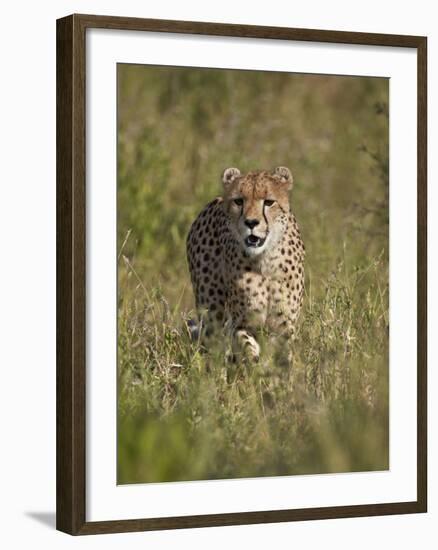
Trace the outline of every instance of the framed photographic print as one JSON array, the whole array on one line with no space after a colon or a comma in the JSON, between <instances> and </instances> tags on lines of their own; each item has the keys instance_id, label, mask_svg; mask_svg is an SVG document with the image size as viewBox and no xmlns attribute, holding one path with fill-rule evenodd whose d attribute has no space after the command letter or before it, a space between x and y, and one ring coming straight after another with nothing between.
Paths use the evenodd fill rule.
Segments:
<instances>
[{"instance_id":1,"label":"framed photographic print","mask_svg":"<svg viewBox=\"0 0 438 550\"><path fill-rule=\"evenodd\" d=\"M423 512L427 510L426 375L427 66L425 37L78 15L57 21L57 528L74 535Z\"/></svg>"}]
</instances>

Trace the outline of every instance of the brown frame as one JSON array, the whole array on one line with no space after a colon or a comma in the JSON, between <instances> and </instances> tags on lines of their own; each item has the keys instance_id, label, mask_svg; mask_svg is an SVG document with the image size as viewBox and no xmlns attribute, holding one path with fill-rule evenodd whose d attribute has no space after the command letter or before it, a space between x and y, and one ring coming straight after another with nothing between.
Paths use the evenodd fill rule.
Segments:
<instances>
[{"instance_id":1,"label":"brown frame","mask_svg":"<svg viewBox=\"0 0 438 550\"><path fill-rule=\"evenodd\" d=\"M427 227L427 37L395 35L179 21L175 21L76 14L57 20L57 529L73 535L276 522L427 512ZM86 313L85 276L86 272L85 175L85 34L87 28L98 28L289 40L415 48L417 52L418 116L418 143L417 147L418 169L417 185L418 209L418 289L417 366L418 380L417 403L417 500L410 502L253 512L90 522L86 522L86 472L85 467L86 421L85 398L86 391L85 326Z\"/></svg>"}]
</instances>

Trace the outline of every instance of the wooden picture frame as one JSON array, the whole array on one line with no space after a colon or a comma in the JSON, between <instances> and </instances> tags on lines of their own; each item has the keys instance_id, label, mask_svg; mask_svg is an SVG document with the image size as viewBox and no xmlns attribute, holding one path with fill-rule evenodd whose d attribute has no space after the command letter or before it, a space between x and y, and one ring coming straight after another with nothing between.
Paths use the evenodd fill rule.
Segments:
<instances>
[{"instance_id":1,"label":"wooden picture frame","mask_svg":"<svg viewBox=\"0 0 438 550\"><path fill-rule=\"evenodd\" d=\"M427 356L427 71L427 41L426 37L225 24L84 15L71 15L57 21L57 529L73 535L276 522L427 512L427 378L426 374ZM417 252L418 287L417 400L417 500L408 502L251 512L90 522L86 520L86 253L85 128L86 123L85 92L86 57L85 34L89 28L110 29L285 40L414 48L417 52L418 71L417 75L418 97L417 112L418 128L417 165L418 229Z\"/></svg>"}]
</instances>

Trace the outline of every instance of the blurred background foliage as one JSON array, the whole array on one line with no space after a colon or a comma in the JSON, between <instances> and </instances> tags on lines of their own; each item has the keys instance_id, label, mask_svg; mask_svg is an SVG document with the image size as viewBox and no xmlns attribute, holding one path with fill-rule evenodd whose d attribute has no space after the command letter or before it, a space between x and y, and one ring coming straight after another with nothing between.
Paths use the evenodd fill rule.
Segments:
<instances>
[{"instance_id":1,"label":"blurred background foliage","mask_svg":"<svg viewBox=\"0 0 438 550\"><path fill-rule=\"evenodd\" d=\"M118 326L119 330L118 479L121 483L384 469L388 467L388 87L387 79L225 70L118 65ZM194 304L185 257L185 239L192 221L207 202L221 193L220 175L227 166L238 166L240 170L267 169L286 164L295 176L291 204L300 225L307 251L305 303L293 370L276 367L267 341L264 363L252 369L239 368L235 372L225 364L222 350L204 355L187 337L184 320L193 315Z\"/></svg>"}]
</instances>

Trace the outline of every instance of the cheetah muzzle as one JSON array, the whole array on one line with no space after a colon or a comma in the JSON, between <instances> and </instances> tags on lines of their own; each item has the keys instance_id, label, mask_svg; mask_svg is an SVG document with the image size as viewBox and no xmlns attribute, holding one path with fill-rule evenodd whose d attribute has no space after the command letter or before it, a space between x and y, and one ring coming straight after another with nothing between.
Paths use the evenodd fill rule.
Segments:
<instances>
[{"instance_id":1,"label":"cheetah muzzle","mask_svg":"<svg viewBox=\"0 0 438 550\"><path fill-rule=\"evenodd\" d=\"M255 248L263 246L265 242L266 238L257 237L256 235L250 234L249 236L245 238L245 243L246 247L251 248Z\"/></svg>"},{"instance_id":2,"label":"cheetah muzzle","mask_svg":"<svg viewBox=\"0 0 438 550\"><path fill-rule=\"evenodd\" d=\"M233 350L251 360L258 360L261 350L256 336L262 329L289 347L295 336L297 320L302 306L304 287L304 263L305 251L296 219L290 209L289 195L293 185L292 174L288 168L279 167L272 171L254 171L243 174L236 168L227 168L223 174L223 195L210 202L201 212L193 223L187 238L187 256L198 313L202 321L201 340L207 348L210 340L226 326L231 328Z\"/></svg>"}]
</instances>

